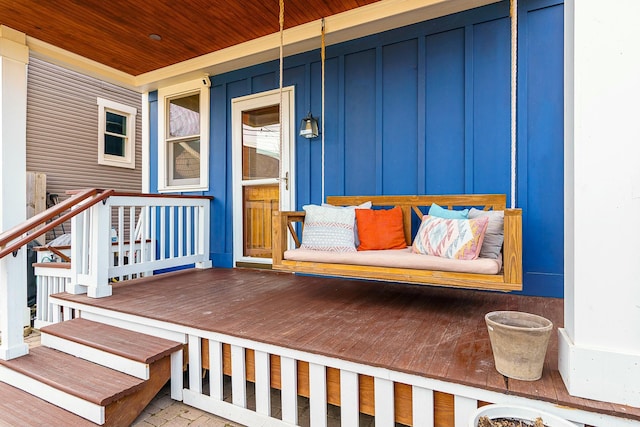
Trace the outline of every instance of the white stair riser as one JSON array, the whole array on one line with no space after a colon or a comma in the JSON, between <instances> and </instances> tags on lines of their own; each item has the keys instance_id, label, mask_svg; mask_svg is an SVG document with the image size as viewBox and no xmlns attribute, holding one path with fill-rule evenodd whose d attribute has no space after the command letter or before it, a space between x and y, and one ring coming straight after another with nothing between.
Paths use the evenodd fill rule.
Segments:
<instances>
[{"instance_id":1,"label":"white stair riser","mask_svg":"<svg viewBox=\"0 0 640 427\"><path fill-rule=\"evenodd\" d=\"M17 372L0 365L0 380L44 400L97 424L101 425L105 423L105 408L64 392Z\"/></svg>"},{"instance_id":2,"label":"white stair riser","mask_svg":"<svg viewBox=\"0 0 640 427\"><path fill-rule=\"evenodd\" d=\"M41 337L41 345L58 350L89 361L132 376L145 380L149 380L149 365L129 359L81 344L42 332Z\"/></svg>"}]
</instances>

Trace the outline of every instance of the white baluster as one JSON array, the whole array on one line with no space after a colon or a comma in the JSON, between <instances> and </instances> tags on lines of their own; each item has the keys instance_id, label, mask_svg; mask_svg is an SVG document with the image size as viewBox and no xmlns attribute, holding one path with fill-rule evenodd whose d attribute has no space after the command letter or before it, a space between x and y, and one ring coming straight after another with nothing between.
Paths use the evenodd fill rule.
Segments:
<instances>
[{"instance_id":1,"label":"white baluster","mask_svg":"<svg viewBox=\"0 0 640 427\"><path fill-rule=\"evenodd\" d=\"M457 395L454 395L454 423L455 427L467 427L471 415L477 408L477 400Z\"/></svg>"},{"instance_id":2,"label":"white baluster","mask_svg":"<svg viewBox=\"0 0 640 427\"><path fill-rule=\"evenodd\" d=\"M393 426L395 425L394 401L394 386L392 381L376 377L374 378L375 422L376 427Z\"/></svg>"},{"instance_id":3,"label":"white baluster","mask_svg":"<svg viewBox=\"0 0 640 427\"><path fill-rule=\"evenodd\" d=\"M211 397L217 400L223 400L223 355L222 344L221 342L209 339L209 372L210 394Z\"/></svg>"},{"instance_id":4,"label":"white baluster","mask_svg":"<svg viewBox=\"0 0 640 427\"><path fill-rule=\"evenodd\" d=\"M281 382L282 388L281 392L282 416L282 420L291 424L297 425L298 421L297 388L297 364L295 359L282 356L281 359Z\"/></svg>"},{"instance_id":5,"label":"white baluster","mask_svg":"<svg viewBox=\"0 0 640 427\"><path fill-rule=\"evenodd\" d=\"M309 370L310 392L310 421L311 427L327 427L327 394L326 371L325 366L313 363L309 363Z\"/></svg>"},{"instance_id":6,"label":"white baluster","mask_svg":"<svg viewBox=\"0 0 640 427\"><path fill-rule=\"evenodd\" d=\"M341 424L342 427L353 427L359 425L359 381L358 374L350 371L340 370L340 388Z\"/></svg>"},{"instance_id":7,"label":"white baluster","mask_svg":"<svg viewBox=\"0 0 640 427\"><path fill-rule=\"evenodd\" d=\"M202 379L201 375L202 371L201 348L201 340L199 336L189 335L188 341L189 367L189 389L196 393L202 393Z\"/></svg>"},{"instance_id":8,"label":"white baluster","mask_svg":"<svg viewBox=\"0 0 640 427\"><path fill-rule=\"evenodd\" d=\"M270 378L270 354L256 350L255 353L255 384L256 406L256 411L264 415L271 416L271 404L270 393L271 389Z\"/></svg>"},{"instance_id":9,"label":"white baluster","mask_svg":"<svg viewBox=\"0 0 640 427\"><path fill-rule=\"evenodd\" d=\"M434 427L434 403L433 390L415 386L412 386L412 401L413 423L413 427Z\"/></svg>"},{"instance_id":10,"label":"white baluster","mask_svg":"<svg viewBox=\"0 0 640 427\"><path fill-rule=\"evenodd\" d=\"M247 404L246 387L246 371L245 348L231 344L232 385L232 398L233 404L246 409Z\"/></svg>"}]
</instances>

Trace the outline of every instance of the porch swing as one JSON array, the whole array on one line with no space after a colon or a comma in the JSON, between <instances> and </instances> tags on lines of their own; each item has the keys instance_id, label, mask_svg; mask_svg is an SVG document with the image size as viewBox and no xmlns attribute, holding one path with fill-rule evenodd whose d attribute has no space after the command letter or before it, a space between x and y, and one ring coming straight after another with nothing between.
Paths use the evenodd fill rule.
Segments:
<instances>
[{"instance_id":1,"label":"porch swing","mask_svg":"<svg viewBox=\"0 0 640 427\"><path fill-rule=\"evenodd\" d=\"M496 211L503 212L501 262L495 271L470 265L479 260L435 260L435 264L428 263L417 266L403 260L398 263L379 260L396 258L395 252L371 251L359 251L348 258L341 253L300 249L302 242L296 224L301 223L300 229L303 233L306 213L302 211L274 211L272 223L273 269L292 273L322 276L355 278L368 280L498 291L522 291L523 274L522 265L522 210L516 207L516 147L517 19L517 0L512 0L510 9L511 21L511 188L510 208L507 208L506 194L417 195L399 196L328 196L325 203L335 206L358 206L364 203L381 208L398 208L402 211L403 229L406 243L411 247L416 226L414 219L421 221L427 210L434 204L451 209L475 208L484 212ZM322 199L325 200L324 176L325 136L324 128L325 56L325 27L323 18L321 36L322 96L322 179ZM282 41L281 37L280 76L280 87L282 91ZM288 250L290 240L294 242L296 249ZM419 257L435 258L430 255L407 254ZM365 260L370 254L377 257L375 261Z\"/></svg>"}]
</instances>

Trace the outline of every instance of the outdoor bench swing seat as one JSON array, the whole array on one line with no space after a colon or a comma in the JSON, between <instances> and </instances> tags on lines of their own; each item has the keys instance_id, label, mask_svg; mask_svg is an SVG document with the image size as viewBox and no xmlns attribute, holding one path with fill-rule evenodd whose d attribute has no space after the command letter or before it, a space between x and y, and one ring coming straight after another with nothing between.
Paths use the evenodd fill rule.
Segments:
<instances>
[{"instance_id":1,"label":"outdoor bench swing seat","mask_svg":"<svg viewBox=\"0 0 640 427\"><path fill-rule=\"evenodd\" d=\"M299 249L288 250L289 235L298 249L302 245L296 229L296 223L301 223L304 230L305 211L276 211L273 215L273 269L298 273L326 276L349 277L382 281L501 291L522 291L522 209L507 209L505 194L471 194L467 195L364 196L327 196L327 203L334 206L358 206L368 202L375 208L388 208L399 207L402 211L404 235L409 248L386 251L359 251L355 253L340 253ZM484 211L504 211L503 233L504 239L500 256L496 259L457 260L410 253L413 235L432 203L453 210L474 208ZM404 267L407 257L419 258L418 266ZM483 268L492 263L494 270ZM369 258L377 259L370 263ZM424 260L427 267L421 265Z\"/></svg>"}]
</instances>

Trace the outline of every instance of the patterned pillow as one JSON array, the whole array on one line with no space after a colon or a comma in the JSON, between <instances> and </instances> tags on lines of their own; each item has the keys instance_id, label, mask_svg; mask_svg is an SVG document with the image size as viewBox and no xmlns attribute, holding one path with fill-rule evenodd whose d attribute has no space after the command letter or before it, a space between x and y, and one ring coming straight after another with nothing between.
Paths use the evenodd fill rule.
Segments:
<instances>
[{"instance_id":1,"label":"patterned pillow","mask_svg":"<svg viewBox=\"0 0 640 427\"><path fill-rule=\"evenodd\" d=\"M356 252L354 240L355 209L337 209L334 207L323 207L315 205L306 205L302 207L306 211L302 236L301 248L314 250L338 252Z\"/></svg>"},{"instance_id":2,"label":"patterned pillow","mask_svg":"<svg viewBox=\"0 0 640 427\"><path fill-rule=\"evenodd\" d=\"M425 215L411 247L414 253L433 255L453 259L472 260L477 258L480 251L489 219L485 217L474 219L447 219Z\"/></svg>"},{"instance_id":3,"label":"patterned pillow","mask_svg":"<svg viewBox=\"0 0 640 427\"><path fill-rule=\"evenodd\" d=\"M337 209L353 209L351 210L360 209L371 209L372 205L372 201L368 201L356 206L336 206L326 203L321 204L322 207L331 207ZM354 240L356 249L360 245L358 233L358 228L357 221L355 221L354 226Z\"/></svg>"}]
</instances>

